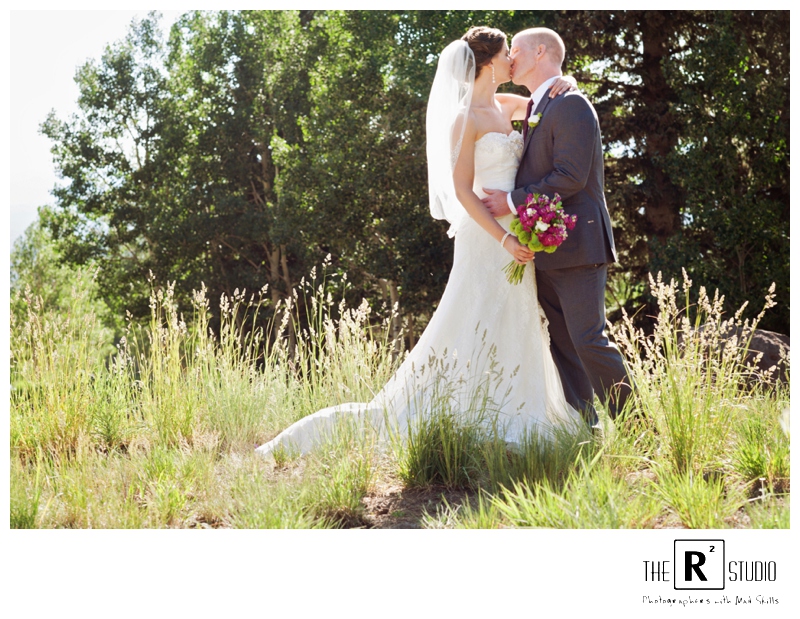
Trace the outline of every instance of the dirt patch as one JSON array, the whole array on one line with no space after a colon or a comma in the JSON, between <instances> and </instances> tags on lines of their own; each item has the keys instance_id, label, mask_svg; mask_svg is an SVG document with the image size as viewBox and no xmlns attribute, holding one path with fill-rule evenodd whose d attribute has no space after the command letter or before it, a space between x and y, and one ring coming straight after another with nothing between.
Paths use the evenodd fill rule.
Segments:
<instances>
[{"instance_id":1,"label":"dirt patch","mask_svg":"<svg viewBox=\"0 0 800 619\"><path fill-rule=\"evenodd\" d=\"M414 529L423 527L423 518L426 513L433 516L437 513L437 509L445 507L445 501L450 507L455 507L475 496L473 491L461 489L449 489L443 486L430 486L418 488L405 488L398 482L387 482L376 488L374 492L365 496L362 501L365 507L364 522L369 528L384 529Z\"/></svg>"},{"instance_id":2,"label":"dirt patch","mask_svg":"<svg viewBox=\"0 0 800 619\"><path fill-rule=\"evenodd\" d=\"M648 485L657 481L657 476L655 472L650 469L643 469L628 473L625 477L627 483L632 486L646 487Z\"/></svg>"},{"instance_id":3,"label":"dirt patch","mask_svg":"<svg viewBox=\"0 0 800 619\"><path fill-rule=\"evenodd\" d=\"M687 528L682 522L679 516L664 509L664 512L658 516L653 520L652 529L683 529Z\"/></svg>"}]
</instances>

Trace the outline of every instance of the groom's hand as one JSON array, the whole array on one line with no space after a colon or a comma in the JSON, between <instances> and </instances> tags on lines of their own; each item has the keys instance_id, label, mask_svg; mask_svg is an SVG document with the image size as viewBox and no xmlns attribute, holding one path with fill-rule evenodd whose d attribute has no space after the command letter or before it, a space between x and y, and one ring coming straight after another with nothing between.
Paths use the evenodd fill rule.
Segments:
<instances>
[{"instance_id":1,"label":"groom's hand","mask_svg":"<svg viewBox=\"0 0 800 619\"><path fill-rule=\"evenodd\" d=\"M481 201L493 217L498 218L512 214L509 208L507 198L507 192L500 190L498 190L483 188L483 190L488 196Z\"/></svg>"}]
</instances>

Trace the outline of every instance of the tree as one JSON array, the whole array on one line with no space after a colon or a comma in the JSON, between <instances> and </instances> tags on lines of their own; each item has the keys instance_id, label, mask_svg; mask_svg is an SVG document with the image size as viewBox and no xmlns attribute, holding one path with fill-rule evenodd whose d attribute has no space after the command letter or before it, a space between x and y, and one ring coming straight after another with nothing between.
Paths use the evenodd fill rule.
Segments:
<instances>
[{"instance_id":1,"label":"tree","mask_svg":"<svg viewBox=\"0 0 800 619\"><path fill-rule=\"evenodd\" d=\"M666 277L679 276L684 266L699 284L726 293L731 311L748 299L754 314L772 280L788 300L788 63L789 33L787 12L643 11L562 11L553 24L563 34L568 52L567 69L576 73L595 101L606 146L606 189L621 258L621 272L644 293L647 272L663 271ZM788 334L788 302L766 318L763 324ZM636 295L627 302L629 311L646 299Z\"/></svg>"},{"instance_id":2,"label":"tree","mask_svg":"<svg viewBox=\"0 0 800 619\"><path fill-rule=\"evenodd\" d=\"M314 21L327 44L311 73L308 116L298 119L303 131L302 148L278 139L275 150L285 168L284 190L305 215L300 227L309 246L316 246L321 254L330 252L358 289L374 296L378 290L389 307L398 302L400 311L408 317L426 313L441 294L449 270L450 250L442 227L431 220L428 207L424 139L425 99L404 87L394 65L399 16L391 13L357 12L329 12ZM394 321L395 335L399 333L400 317Z\"/></svg>"},{"instance_id":3,"label":"tree","mask_svg":"<svg viewBox=\"0 0 800 619\"><path fill-rule=\"evenodd\" d=\"M150 270L161 275L160 248L170 246L160 234L170 218L173 203L163 153L173 147L176 124L166 86L166 78L160 66L163 50L155 18L133 23L126 39L107 47L99 63L91 60L78 69L75 78L80 90L78 103L80 112L64 122L51 113L41 130L53 141L52 153L59 173L70 182L53 190L59 207L43 214L42 220L57 241L64 260L75 265L100 264L98 280L101 293L118 314L126 308L139 315L147 311L147 293L143 284Z\"/></svg>"},{"instance_id":4,"label":"tree","mask_svg":"<svg viewBox=\"0 0 800 619\"><path fill-rule=\"evenodd\" d=\"M272 143L275 138L294 145L303 141L297 119L307 113L308 71L315 55L315 38L307 34L310 16L293 12L212 13L194 12L182 17L171 37L169 63L172 90L186 136L181 148L183 188L177 210L190 216L178 237L187 239L179 254L198 257L200 265L191 271L193 287L201 276L213 295L230 294L238 287L256 291L267 283L274 302L288 294L306 265L300 240L295 234L302 216L285 200L280 189L280 171L274 159Z\"/></svg>"},{"instance_id":5,"label":"tree","mask_svg":"<svg viewBox=\"0 0 800 619\"><path fill-rule=\"evenodd\" d=\"M92 344L90 355L100 363L114 350L111 343L115 329L121 329L120 317L113 315L99 298L96 277L97 270L88 266L64 264L58 250L47 229L41 223L41 218L29 226L21 237L15 240L10 257L11 277L10 301L12 338L16 341L29 339L33 322L36 329L56 328L65 321L82 325L90 331L84 333ZM20 361L19 355L27 355L31 350L26 346L13 348L12 367ZM40 216L47 213L48 207L39 207Z\"/></svg>"},{"instance_id":6,"label":"tree","mask_svg":"<svg viewBox=\"0 0 800 619\"><path fill-rule=\"evenodd\" d=\"M54 141L54 161L70 184L55 191L60 207L46 222L63 246L66 260L80 264L93 260L101 265L101 290L116 310L128 309L135 315L146 315L149 290L145 284L151 272L158 282L176 281L176 296L187 305L190 293L204 281L213 297L239 289L258 290L268 283L274 300L287 295L296 279L292 272L291 234L295 221L275 190L277 173L271 154L271 140L275 135L293 141L301 138L296 116L304 113L308 60L302 30L308 19L295 12L227 13L186 13L173 28L167 50L159 34L156 14L133 24L126 39L107 48L99 63L89 62L77 71L81 114L63 122L51 115L42 130ZM276 40L275 31L287 35Z\"/></svg>"},{"instance_id":7,"label":"tree","mask_svg":"<svg viewBox=\"0 0 800 619\"><path fill-rule=\"evenodd\" d=\"M788 21L785 12L635 11L225 11L186 13L163 42L156 13L132 25L129 35L78 70L80 114L64 122L51 115L42 129L53 141L54 162L69 183L55 191L59 206L42 218L67 262L98 265L99 290L115 311L146 315L150 272L160 282L175 281L177 299L187 305L192 291L205 282L211 296L268 287L274 307L311 268L330 254L334 267L350 275L352 295L366 295L375 306L398 304L403 320L422 326L440 298L449 272L452 248L443 223L432 220L428 211L424 123L428 94L440 51L472 25L491 24L511 34L534 25L550 26L564 35L568 51L566 71L575 74L596 105L606 148L606 190L620 256L611 279L611 293L627 282L630 289L616 304L632 311L646 301L647 273L659 270L674 277L684 266L699 284L725 292L731 310L748 299L754 311L771 280L788 298ZM788 333L788 302L763 324ZM528 93L508 83L505 91Z\"/></svg>"},{"instance_id":8,"label":"tree","mask_svg":"<svg viewBox=\"0 0 800 619\"><path fill-rule=\"evenodd\" d=\"M304 204L308 219L324 222L324 229L309 233L323 251L330 251L366 293L379 289L388 305L396 303L407 322L429 316L442 294L452 262L452 243L446 236L446 224L431 220L428 203L425 152L425 118L428 94L440 51L474 24L495 23L512 31L532 16L495 11L473 12L444 11L378 12L349 12L327 12L314 18L327 43L311 74L310 114L300 121L304 131L304 147L292 149L282 143L276 149L292 179L303 178L291 188L296 202Z\"/></svg>"},{"instance_id":9,"label":"tree","mask_svg":"<svg viewBox=\"0 0 800 619\"><path fill-rule=\"evenodd\" d=\"M694 280L725 295L731 311L748 301L751 315L760 310L764 293L774 281L782 302L762 320L761 327L789 334L789 31L788 12L727 12L708 15L705 35L695 41L691 55L687 57L679 78L686 86L680 89L677 106L687 119L677 147L665 161L669 175L679 180L685 199L681 213L684 224L680 232L652 248L651 268L676 276L683 266Z\"/></svg>"}]
</instances>

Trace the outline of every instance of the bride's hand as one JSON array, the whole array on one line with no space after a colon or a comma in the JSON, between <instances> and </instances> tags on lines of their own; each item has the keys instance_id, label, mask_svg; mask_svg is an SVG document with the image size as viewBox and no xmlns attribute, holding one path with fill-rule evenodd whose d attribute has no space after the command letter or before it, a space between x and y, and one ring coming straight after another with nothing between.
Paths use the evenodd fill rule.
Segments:
<instances>
[{"instance_id":1,"label":"bride's hand","mask_svg":"<svg viewBox=\"0 0 800 619\"><path fill-rule=\"evenodd\" d=\"M504 245L504 247L512 256L515 262L519 264L525 264L534 258L534 253L525 245L521 244L515 236L511 235L510 234Z\"/></svg>"},{"instance_id":2,"label":"bride's hand","mask_svg":"<svg viewBox=\"0 0 800 619\"><path fill-rule=\"evenodd\" d=\"M550 91L550 98L553 98L565 92L573 90L577 90L577 81L573 76L569 75L570 76L562 76L556 79L551 86Z\"/></svg>"}]
</instances>

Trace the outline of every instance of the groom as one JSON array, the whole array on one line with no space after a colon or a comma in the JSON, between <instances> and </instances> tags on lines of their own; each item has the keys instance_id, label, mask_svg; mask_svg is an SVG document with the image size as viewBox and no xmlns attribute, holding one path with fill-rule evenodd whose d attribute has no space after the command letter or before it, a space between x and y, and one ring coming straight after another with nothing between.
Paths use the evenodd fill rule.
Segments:
<instances>
[{"instance_id":1,"label":"groom","mask_svg":"<svg viewBox=\"0 0 800 619\"><path fill-rule=\"evenodd\" d=\"M514 190L509 193L484 187L488 196L482 201L496 218L516 212L516 205L523 204L529 193L561 196L565 213L577 215L577 223L563 244L552 254L538 253L535 259L539 300L549 322L552 352L561 377L567 401L580 412L591 426L599 422L593 405L594 393L607 403L612 420L618 416L631 392L631 381L619 352L606 336L604 297L608 264L617 261L610 219L604 196L603 154L598 120L594 108L579 91L571 91L551 99L547 95L550 84L560 75L565 53L563 41L557 33L545 28L532 28L519 33L511 40L512 83L526 86L532 94L524 122L524 148Z\"/></svg>"}]
</instances>

